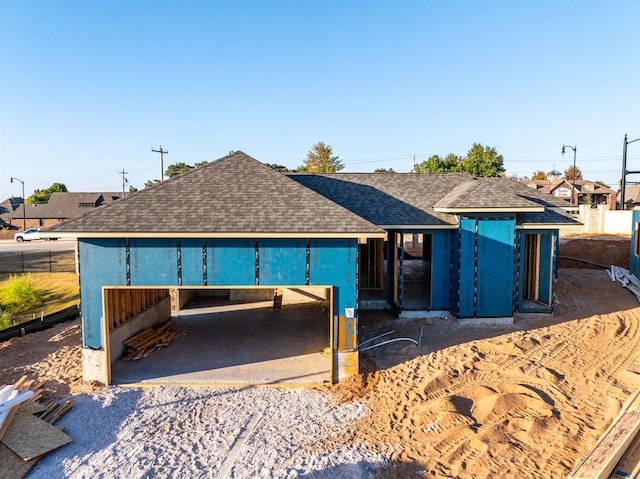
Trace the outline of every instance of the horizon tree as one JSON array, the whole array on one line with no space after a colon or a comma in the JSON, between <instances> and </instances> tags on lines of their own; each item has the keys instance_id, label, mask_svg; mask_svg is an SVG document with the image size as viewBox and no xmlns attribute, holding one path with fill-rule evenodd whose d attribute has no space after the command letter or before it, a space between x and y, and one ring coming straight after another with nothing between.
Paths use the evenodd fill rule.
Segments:
<instances>
[{"instance_id":1,"label":"horizon tree","mask_svg":"<svg viewBox=\"0 0 640 479\"><path fill-rule=\"evenodd\" d=\"M583 178L581 170L577 167L576 166L574 171L574 165L570 165L564 172L564 178L567 180L582 180Z\"/></svg>"},{"instance_id":2,"label":"horizon tree","mask_svg":"<svg viewBox=\"0 0 640 479\"><path fill-rule=\"evenodd\" d=\"M311 150L308 151L307 156L302 165L298 170L299 171L313 173L333 173L344 169L344 163L339 159L339 155L333 155L332 147L321 141L312 146Z\"/></svg>"},{"instance_id":3,"label":"horizon tree","mask_svg":"<svg viewBox=\"0 0 640 479\"><path fill-rule=\"evenodd\" d=\"M49 188L41 189L36 189L32 195L27 198L22 200L27 204L42 203L48 202L51 196L55 192L68 192L67 188L64 184L56 182L52 184Z\"/></svg>"}]
</instances>

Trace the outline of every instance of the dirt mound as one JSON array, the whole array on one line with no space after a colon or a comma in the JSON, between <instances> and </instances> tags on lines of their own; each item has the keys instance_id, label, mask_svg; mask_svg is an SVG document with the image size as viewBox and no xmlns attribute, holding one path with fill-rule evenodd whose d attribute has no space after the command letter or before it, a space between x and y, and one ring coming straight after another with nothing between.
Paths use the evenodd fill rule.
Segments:
<instances>
[{"instance_id":1,"label":"dirt mound","mask_svg":"<svg viewBox=\"0 0 640 479\"><path fill-rule=\"evenodd\" d=\"M564 238L560 240L559 251L559 268L576 268L597 269L601 267L590 263L595 263L608 267L612 265L620 266L625 268L629 268L630 246L630 239L627 237L578 237L574 238Z\"/></svg>"}]
</instances>

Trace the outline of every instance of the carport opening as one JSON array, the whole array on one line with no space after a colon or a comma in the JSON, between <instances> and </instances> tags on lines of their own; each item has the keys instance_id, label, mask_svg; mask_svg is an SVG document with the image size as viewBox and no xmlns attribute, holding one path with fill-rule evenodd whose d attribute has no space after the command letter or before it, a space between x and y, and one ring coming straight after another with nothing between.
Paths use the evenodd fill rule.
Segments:
<instances>
[{"instance_id":1,"label":"carport opening","mask_svg":"<svg viewBox=\"0 0 640 479\"><path fill-rule=\"evenodd\" d=\"M111 379L114 384L248 384L302 384L331 382L333 375L331 287L288 286L279 288L176 288L171 290L169 306L157 306L149 319L132 319L124 332L121 327L110 330ZM164 323L171 320L171 329L178 334L168 345L152 352L140 359L126 361L122 359L125 350L124 340L151 326ZM128 288L114 288L112 294L105 290L105 296L123 294Z\"/></svg>"}]
</instances>

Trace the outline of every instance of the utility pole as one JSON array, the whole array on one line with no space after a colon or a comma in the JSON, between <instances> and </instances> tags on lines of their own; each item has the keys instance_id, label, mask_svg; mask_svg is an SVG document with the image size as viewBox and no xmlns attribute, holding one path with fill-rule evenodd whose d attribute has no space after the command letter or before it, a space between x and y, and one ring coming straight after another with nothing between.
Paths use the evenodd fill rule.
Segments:
<instances>
[{"instance_id":1,"label":"utility pole","mask_svg":"<svg viewBox=\"0 0 640 479\"><path fill-rule=\"evenodd\" d=\"M627 150L628 144L640 141L640 137L631 141L629 141L626 133L623 141L623 148L622 169L621 188L620 192L621 194L620 209L623 210L625 209L625 202L626 180L626 176L630 174L636 174L640 173L640 171L631 171L626 169L627 159Z\"/></svg>"},{"instance_id":2,"label":"utility pole","mask_svg":"<svg viewBox=\"0 0 640 479\"><path fill-rule=\"evenodd\" d=\"M416 156L414 153L413 158L413 163L412 172L415 172L416 164Z\"/></svg>"},{"instance_id":3,"label":"utility pole","mask_svg":"<svg viewBox=\"0 0 640 479\"><path fill-rule=\"evenodd\" d=\"M164 154L168 154L168 150L163 150L162 146L160 144L159 150L154 150L152 146L151 151L153 152L160 153L161 167L161 172L160 181L163 182L164 178L164 167L163 156Z\"/></svg>"},{"instance_id":4,"label":"utility pole","mask_svg":"<svg viewBox=\"0 0 640 479\"><path fill-rule=\"evenodd\" d=\"M123 198L125 195L125 186L128 182L127 178L124 176L129 173L127 172L123 169L119 173L122 177L122 194Z\"/></svg>"}]
</instances>

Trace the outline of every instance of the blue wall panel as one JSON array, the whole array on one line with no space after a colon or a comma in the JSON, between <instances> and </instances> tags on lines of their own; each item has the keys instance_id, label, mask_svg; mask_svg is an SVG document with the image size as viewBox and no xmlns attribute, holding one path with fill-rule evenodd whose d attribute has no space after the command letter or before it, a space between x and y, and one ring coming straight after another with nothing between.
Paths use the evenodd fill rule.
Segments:
<instances>
[{"instance_id":1,"label":"blue wall panel","mask_svg":"<svg viewBox=\"0 0 640 479\"><path fill-rule=\"evenodd\" d=\"M260 285L304 285L306 274L306 240L290 239L273 239L269 240L259 240L259 271Z\"/></svg>"},{"instance_id":2,"label":"blue wall panel","mask_svg":"<svg viewBox=\"0 0 640 479\"><path fill-rule=\"evenodd\" d=\"M477 299L476 311L478 317L490 317L511 316L513 311L515 219L499 220L478 220Z\"/></svg>"},{"instance_id":3,"label":"blue wall panel","mask_svg":"<svg viewBox=\"0 0 640 479\"><path fill-rule=\"evenodd\" d=\"M240 286L252 286L256 284L255 271L255 242L251 239L216 239L207 241L207 285L231 286L235 285Z\"/></svg>"},{"instance_id":4,"label":"blue wall panel","mask_svg":"<svg viewBox=\"0 0 640 479\"><path fill-rule=\"evenodd\" d=\"M177 240L169 239L130 239L130 254L131 286L152 285L177 285L178 281Z\"/></svg>"},{"instance_id":5,"label":"blue wall panel","mask_svg":"<svg viewBox=\"0 0 640 479\"><path fill-rule=\"evenodd\" d=\"M78 239L80 286L82 328L84 345L94 349L102 347L101 327L102 307L102 286L119 286L126 285L126 252L124 240Z\"/></svg>"},{"instance_id":6,"label":"blue wall panel","mask_svg":"<svg viewBox=\"0 0 640 479\"><path fill-rule=\"evenodd\" d=\"M475 233L477 220L472 218L462 218L460 221L460 244L459 259L460 263L459 278L459 311L458 313L460 317L474 317L475 285Z\"/></svg>"},{"instance_id":7,"label":"blue wall panel","mask_svg":"<svg viewBox=\"0 0 640 479\"><path fill-rule=\"evenodd\" d=\"M545 303L550 304L550 293L553 279L552 274L552 250L553 244L552 237L552 233L548 232L540 233L540 245L539 278L538 300Z\"/></svg>"},{"instance_id":8,"label":"blue wall panel","mask_svg":"<svg viewBox=\"0 0 640 479\"><path fill-rule=\"evenodd\" d=\"M181 241L181 261L182 283L183 286L200 286L204 284L203 271L203 240L199 239L186 239Z\"/></svg>"},{"instance_id":9,"label":"blue wall panel","mask_svg":"<svg viewBox=\"0 0 640 479\"><path fill-rule=\"evenodd\" d=\"M95 240L80 240L79 244L81 287L81 302L84 342L87 347L99 348L104 344L101 336L102 290L103 286L127 286L127 264L126 241L113 239ZM333 286L334 313L342 318L340 322L344 330L338 334L347 346L355 344L355 320L344 317L346 308L356 308L357 239L319 239L310 241L309 268L309 284ZM251 239L211 239L206 242L207 284L213 286L254 286L256 281L255 241ZM178 286L178 239L141 239L129 241L130 285L135 286ZM306 278L307 255L306 240L259 240L260 276L262 284L283 285L304 285ZM180 245L181 278L184 286L203 284L203 267L202 240L181 240Z\"/></svg>"},{"instance_id":10,"label":"blue wall panel","mask_svg":"<svg viewBox=\"0 0 640 479\"><path fill-rule=\"evenodd\" d=\"M631 240L630 249L630 261L629 268L631 272L640 277L640 210L636 210L634 209L632 213L632 225L630 225Z\"/></svg>"},{"instance_id":11,"label":"blue wall panel","mask_svg":"<svg viewBox=\"0 0 640 479\"><path fill-rule=\"evenodd\" d=\"M451 252L451 232L447 231L435 231L431 234L432 238L432 254L431 293L431 309L450 309L450 286Z\"/></svg>"},{"instance_id":12,"label":"blue wall panel","mask_svg":"<svg viewBox=\"0 0 640 479\"><path fill-rule=\"evenodd\" d=\"M450 306L452 314L459 316L460 282L459 268L460 266L460 251L461 233L459 229L451 233L451 248L452 256L450 272L451 277L450 284Z\"/></svg>"},{"instance_id":13,"label":"blue wall panel","mask_svg":"<svg viewBox=\"0 0 640 479\"><path fill-rule=\"evenodd\" d=\"M329 239L325 240L310 240L310 285L334 285L333 292L333 313L340 317L338 336L337 340L339 348L355 348L357 330L355 321L345 317L345 308L356 308L357 294L357 285L356 281L357 269L357 240L347 239Z\"/></svg>"}]
</instances>

